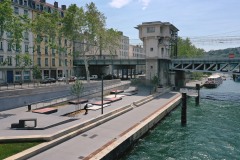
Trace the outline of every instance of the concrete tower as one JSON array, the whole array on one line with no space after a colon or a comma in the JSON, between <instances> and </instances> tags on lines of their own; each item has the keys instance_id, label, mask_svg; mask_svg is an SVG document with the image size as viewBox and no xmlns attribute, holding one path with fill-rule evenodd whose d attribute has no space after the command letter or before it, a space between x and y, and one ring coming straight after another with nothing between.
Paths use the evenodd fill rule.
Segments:
<instances>
[{"instance_id":1,"label":"concrete tower","mask_svg":"<svg viewBox=\"0 0 240 160\"><path fill-rule=\"evenodd\" d=\"M135 28L139 30L139 37L143 42L143 47L145 51L146 55L146 79L151 80L156 75L159 79L159 85L167 85L171 84L174 85L174 80L172 80L171 75L169 71L169 67L170 59L174 57L176 57L177 53L176 40L177 42L177 32L179 31L175 26L168 22L154 21L156 22L144 22L136 27Z\"/></svg>"}]
</instances>

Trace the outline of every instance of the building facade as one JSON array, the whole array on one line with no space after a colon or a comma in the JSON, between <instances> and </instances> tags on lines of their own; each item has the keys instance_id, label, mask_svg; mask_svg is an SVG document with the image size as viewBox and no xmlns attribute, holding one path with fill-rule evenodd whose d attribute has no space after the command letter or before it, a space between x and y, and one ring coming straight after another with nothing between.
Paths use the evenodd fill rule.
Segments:
<instances>
[{"instance_id":1,"label":"building facade","mask_svg":"<svg viewBox=\"0 0 240 160\"><path fill-rule=\"evenodd\" d=\"M144 47L143 49L142 45L131 45L130 43L129 48L129 59L146 59L146 55L144 51ZM139 74L145 74L146 72L146 66L144 65L137 65L136 68L136 73Z\"/></svg>"},{"instance_id":2,"label":"building facade","mask_svg":"<svg viewBox=\"0 0 240 160\"><path fill-rule=\"evenodd\" d=\"M171 73L169 72L169 68L170 58L176 56L176 48L177 34L179 30L173 25L171 23L167 22L156 21L154 22L144 22L136 27L135 28L139 30L139 38L143 41L143 45L144 51L146 54L146 78L147 80L151 80L156 75L159 80L159 85L168 85L172 83L171 78Z\"/></svg>"},{"instance_id":3,"label":"building facade","mask_svg":"<svg viewBox=\"0 0 240 160\"><path fill-rule=\"evenodd\" d=\"M40 69L42 74L42 78L50 77L52 78L65 77L69 77L74 74L73 69L73 58L72 53L73 47L73 43L67 39L63 37L57 37L55 40L57 48L51 48L50 45L50 40L49 36L41 35L42 42L35 42L39 35L33 35L34 39L34 48L35 48L33 56L34 61L34 65L38 65ZM64 17L64 9L65 11L67 6L63 5L59 9L58 2L54 2L54 5L48 3L44 0L37 1L32 1L33 19L39 14L40 14L45 11L45 12L52 13L56 11L57 11L60 17Z\"/></svg>"},{"instance_id":4,"label":"building facade","mask_svg":"<svg viewBox=\"0 0 240 160\"><path fill-rule=\"evenodd\" d=\"M16 46L16 45L10 43L11 37L12 39L12 34L7 32L4 32L2 39L0 42L0 83L9 83L26 81L30 81L32 76L31 68L27 68L23 70L22 69L18 67L18 62L16 58L17 54L23 54L25 53L30 55L30 57L33 57L33 35L31 31L29 31L25 30L22 34L23 34L23 38L21 44L20 42L20 46ZM16 16L21 15L25 15L30 19L32 19L32 10L31 8L28 0L13 0L12 3L12 7L13 11Z\"/></svg>"}]
</instances>

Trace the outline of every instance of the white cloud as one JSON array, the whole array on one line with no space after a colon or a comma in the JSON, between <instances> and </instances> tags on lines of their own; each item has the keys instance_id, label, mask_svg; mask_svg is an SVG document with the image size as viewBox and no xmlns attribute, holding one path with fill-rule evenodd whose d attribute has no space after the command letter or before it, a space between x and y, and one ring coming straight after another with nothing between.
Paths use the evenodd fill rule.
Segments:
<instances>
[{"instance_id":1,"label":"white cloud","mask_svg":"<svg viewBox=\"0 0 240 160\"><path fill-rule=\"evenodd\" d=\"M126 5L130 3L132 1L130 0L112 0L110 3L111 6L115 8L121 8Z\"/></svg>"},{"instance_id":2,"label":"white cloud","mask_svg":"<svg viewBox=\"0 0 240 160\"><path fill-rule=\"evenodd\" d=\"M139 1L142 5L143 6L142 9L145 10L148 6L151 0L139 0Z\"/></svg>"}]
</instances>

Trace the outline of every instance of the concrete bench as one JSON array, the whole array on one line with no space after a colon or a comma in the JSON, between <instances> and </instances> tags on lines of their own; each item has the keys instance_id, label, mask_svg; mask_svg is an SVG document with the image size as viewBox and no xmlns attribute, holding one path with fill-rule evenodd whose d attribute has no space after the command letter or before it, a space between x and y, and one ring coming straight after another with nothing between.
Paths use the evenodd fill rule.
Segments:
<instances>
[{"instance_id":1,"label":"concrete bench","mask_svg":"<svg viewBox=\"0 0 240 160\"><path fill-rule=\"evenodd\" d=\"M21 119L20 118L19 123L15 123L11 124L11 128L26 128L26 123L27 121L34 122L34 126L30 128L35 128L37 125L37 119L36 118L32 118L30 119ZM29 127L28 125L27 127Z\"/></svg>"}]
</instances>

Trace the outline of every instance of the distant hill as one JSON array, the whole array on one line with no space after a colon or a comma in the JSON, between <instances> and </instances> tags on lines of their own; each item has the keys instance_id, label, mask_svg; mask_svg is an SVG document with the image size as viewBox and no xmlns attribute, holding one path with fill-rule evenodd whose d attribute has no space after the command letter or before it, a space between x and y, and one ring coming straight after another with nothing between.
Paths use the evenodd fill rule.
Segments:
<instances>
[{"instance_id":1,"label":"distant hill","mask_svg":"<svg viewBox=\"0 0 240 160\"><path fill-rule=\"evenodd\" d=\"M218 50L210 50L212 51L205 52L205 56L213 57L224 58L228 57L229 54L234 54L236 59L236 57L239 58L240 58L240 47L236 47L238 48L230 48Z\"/></svg>"}]
</instances>

